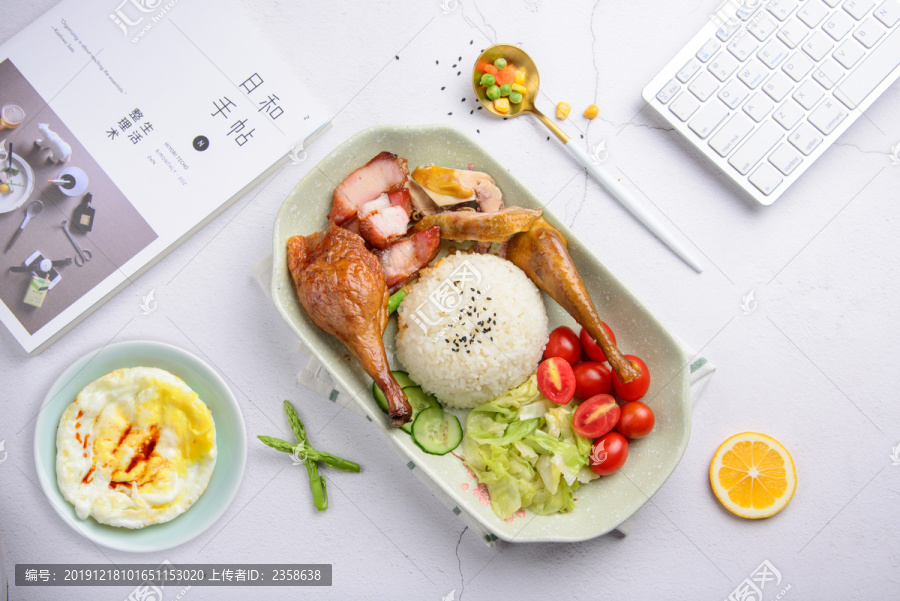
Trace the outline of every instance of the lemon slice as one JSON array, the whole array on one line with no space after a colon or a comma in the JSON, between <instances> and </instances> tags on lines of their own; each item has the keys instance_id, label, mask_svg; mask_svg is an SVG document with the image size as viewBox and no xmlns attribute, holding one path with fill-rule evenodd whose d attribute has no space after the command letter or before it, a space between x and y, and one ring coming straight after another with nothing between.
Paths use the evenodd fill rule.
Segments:
<instances>
[{"instance_id":1,"label":"lemon slice","mask_svg":"<svg viewBox=\"0 0 900 601\"><path fill-rule=\"evenodd\" d=\"M710 480L713 492L726 509L741 517L755 519L770 517L783 509L790 501L796 489L796 471L791 455L781 443L765 434L746 432L731 437L721 444L714 455L710 467Z\"/></svg>"}]
</instances>

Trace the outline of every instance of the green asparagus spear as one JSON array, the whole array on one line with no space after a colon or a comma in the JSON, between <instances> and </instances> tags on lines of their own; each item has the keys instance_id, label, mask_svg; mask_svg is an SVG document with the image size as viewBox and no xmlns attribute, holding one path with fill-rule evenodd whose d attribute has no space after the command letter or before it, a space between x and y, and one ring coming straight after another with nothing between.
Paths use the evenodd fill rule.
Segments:
<instances>
[{"instance_id":1,"label":"green asparagus spear","mask_svg":"<svg viewBox=\"0 0 900 601\"><path fill-rule=\"evenodd\" d=\"M334 468L345 471L356 472L360 472L360 466L356 463L333 455L329 453L315 450L307 443L302 443L292 444L284 440L272 437L259 435L258 437L263 443L272 448L285 453L293 454L297 452L298 456L310 458L316 461L320 461Z\"/></svg>"},{"instance_id":2,"label":"green asparagus spear","mask_svg":"<svg viewBox=\"0 0 900 601\"><path fill-rule=\"evenodd\" d=\"M317 451L309 443L305 427L296 410L290 402L285 399L284 408L291 428L297 439L297 444L292 444L283 440L266 436L257 436L263 443L277 450L297 455L302 458L307 471L314 505L320 512L328 507L326 481L318 472L318 462L320 461L337 469L356 472L360 472L360 466L354 462L337 457L329 453Z\"/></svg>"}]
</instances>

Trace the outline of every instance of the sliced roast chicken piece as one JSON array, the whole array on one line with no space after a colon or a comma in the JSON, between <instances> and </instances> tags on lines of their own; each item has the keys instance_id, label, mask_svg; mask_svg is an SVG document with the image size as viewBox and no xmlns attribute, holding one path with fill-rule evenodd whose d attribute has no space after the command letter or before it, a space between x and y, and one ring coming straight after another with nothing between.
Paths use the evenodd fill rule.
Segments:
<instances>
[{"instance_id":1,"label":"sliced roast chicken piece","mask_svg":"<svg viewBox=\"0 0 900 601\"><path fill-rule=\"evenodd\" d=\"M420 216L424 216L437 214L441 209L431 198L422 186L411 177L408 181L408 189L413 207L414 211Z\"/></svg>"},{"instance_id":2,"label":"sliced roast chicken piece","mask_svg":"<svg viewBox=\"0 0 900 601\"><path fill-rule=\"evenodd\" d=\"M385 151L380 153L362 167L355 170L337 186L333 194L333 206L327 219L339 225L356 215L358 208L364 204L379 197L383 193L402 187L408 178L407 160Z\"/></svg>"},{"instance_id":3,"label":"sliced roast chicken piece","mask_svg":"<svg viewBox=\"0 0 900 601\"><path fill-rule=\"evenodd\" d=\"M480 212L493 212L499 210L503 207L502 196L493 179L484 172L454 169L431 165L417 167L412 174L412 179L417 182L436 205L443 208L447 208L466 202L477 201Z\"/></svg>"},{"instance_id":4,"label":"sliced roast chicken piece","mask_svg":"<svg viewBox=\"0 0 900 601\"><path fill-rule=\"evenodd\" d=\"M433 226L406 237L397 240L386 249L375 251L384 272L389 292L393 293L403 285L409 277L428 264L435 258L440 249L440 227Z\"/></svg>"},{"instance_id":5,"label":"sliced roast chicken piece","mask_svg":"<svg viewBox=\"0 0 900 601\"><path fill-rule=\"evenodd\" d=\"M425 216L416 225L413 231L420 231L435 225L440 226L441 238L456 240L471 240L487 242L503 242L513 235L519 232L527 231L541 214L541 209L533 210L516 207L508 207L497 212L491 213L480 213L472 210L460 211L449 211L430 216Z\"/></svg>"}]
</instances>

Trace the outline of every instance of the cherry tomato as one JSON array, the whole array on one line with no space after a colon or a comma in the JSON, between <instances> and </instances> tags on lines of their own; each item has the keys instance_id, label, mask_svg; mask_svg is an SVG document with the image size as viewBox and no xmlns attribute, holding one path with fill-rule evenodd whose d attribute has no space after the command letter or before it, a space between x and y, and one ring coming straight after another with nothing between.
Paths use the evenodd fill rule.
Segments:
<instances>
[{"instance_id":1,"label":"cherry tomato","mask_svg":"<svg viewBox=\"0 0 900 601\"><path fill-rule=\"evenodd\" d=\"M615 425L619 419L621 410L613 397L607 394L598 394L581 403L574 412L573 419L573 429L580 435L586 438L597 438L609 432Z\"/></svg>"},{"instance_id":2,"label":"cherry tomato","mask_svg":"<svg viewBox=\"0 0 900 601\"><path fill-rule=\"evenodd\" d=\"M583 327L579 334L580 341L585 353L591 360L601 362L608 361L602 349L593 339ZM614 334L610 327L604 322L600 322L611 339L614 345L616 344L616 339Z\"/></svg>"},{"instance_id":3,"label":"cherry tomato","mask_svg":"<svg viewBox=\"0 0 900 601\"><path fill-rule=\"evenodd\" d=\"M539 366L537 372L537 381L540 392L549 400L560 405L564 405L570 402L574 396L576 384L574 373L569 363L560 357L553 357L543 361Z\"/></svg>"},{"instance_id":4,"label":"cherry tomato","mask_svg":"<svg viewBox=\"0 0 900 601\"><path fill-rule=\"evenodd\" d=\"M590 454L590 467L597 474L603 476L612 474L622 467L626 460L628 455L629 444L626 438L621 434L617 432L611 432L595 441Z\"/></svg>"},{"instance_id":5,"label":"cherry tomato","mask_svg":"<svg viewBox=\"0 0 900 601\"><path fill-rule=\"evenodd\" d=\"M612 382L610 370L605 364L593 361L586 361L573 367L576 383L575 397L581 399L587 399L599 394L609 394L612 390Z\"/></svg>"},{"instance_id":6,"label":"cherry tomato","mask_svg":"<svg viewBox=\"0 0 900 601\"><path fill-rule=\"evenodd\" d=\"M636 439L644 437L652 431L655 423L655 416L652 410L645 404L639 401L630 401L621 406L621 414L619 420L614 429L630 439Z\"/></svg>"},{"instance_id":7,"label":"cherry tomato","mask_svg":"<svg viewBox=\"0 0 900 601\"><path fill-rule=\"evenodd\" d=\"M641 375L624 384L613 370L612 375L612 380L615 393L624 401L633 401L638 400L644 396L648 390L650 385L650 373L645 362L638 357L631 355L624 355L625 359L631 361L634 366L641 372Z\"/></svg>"},{"instance_id":8,"label":"cherry tomato","mask_svg":"<svg viewBox=\"0 0 900 601\"><path fill-rule=\"evenodd\" d=\"M559 357L567 361L570 365L574 365L580 361L582 351L579 339L572 329L566 326L560 326L552 331L549 336L549 340L544 351L543 358L548 359L554 357Z\"/></svg>"}]
</instances>

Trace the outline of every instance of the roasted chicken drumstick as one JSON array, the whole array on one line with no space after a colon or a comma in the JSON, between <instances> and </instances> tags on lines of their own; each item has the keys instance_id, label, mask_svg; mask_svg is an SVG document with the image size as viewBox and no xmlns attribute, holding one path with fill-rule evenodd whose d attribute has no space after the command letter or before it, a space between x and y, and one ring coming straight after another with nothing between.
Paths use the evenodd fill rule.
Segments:
<instances>
[{"instance_id":1,"label":"roasted chicken drumstick","mask_svg":"<svg viewBox=\"0 0 900 601\"><path fill-rule=\"evenodd\" d=\"M612 341L603 327L595 307L567 250L566 242L561 234L540 216L528 231L519 233L510 238L506 258L524 271L537 286L548 294L568 312L590 335L600 346L612 367L624 383L639 376L640 372L630 361L626 360Z\"/></svg>"},{"instance_id":2,"label":"roasted chicken drumstick","mask_svg":"<svg viewBox=\"0 0 900 601\"><path fill-rule=\"evenodd\" d=\"M306 236L294 236L289 239L287 245L288 267L295 283L300 302L311 319L317 326L343 343L384 392L388 402L391 424L397 426L409 421L412 411L405 395L391 373L382 338L388 319L388 293L383 270L377 258L366 249L363 239L358 235L331 223L326 231Z\"/></svg>"}]
</instances>

